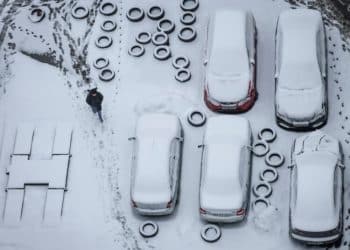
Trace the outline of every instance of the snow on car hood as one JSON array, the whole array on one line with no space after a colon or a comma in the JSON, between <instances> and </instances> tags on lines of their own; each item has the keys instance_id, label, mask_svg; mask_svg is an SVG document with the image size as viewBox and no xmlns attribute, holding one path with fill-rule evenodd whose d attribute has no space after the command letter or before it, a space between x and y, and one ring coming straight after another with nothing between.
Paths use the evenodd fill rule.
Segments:
<instances>
[{"instance_id":1,"label":"snow on car hood","mask_svg":"<svg viewBox=\"0 0 350 250\"><path fill-rule=\"evenodd\" d=\"M207 146L207 156L205 160L206 164L205 177L204 175L200 197L201 208L208 209L232 210L242 207L243 197L243 193L239 177L239 173L241 158L241 152L242 148L240 145L226 144L212 144Z\"/></svg>"},{"instance_id":2,"label":"snow on car hood","mask_svg":"<svg viewBox=\"0 0 350 250\"><path fill-rule=\"evenodd\" d=\"M249 74L240 74L229 76L223 76L212 74L207 74L207 87L209 94L209 96L219 102L232 103L238 102L244 99L248 96L249 84Z\"/></svg>"},{"instance_id":3,"label":"snow on car hood","mask_svg":"<svg viewBox=\"0 0 350 250\"><path fill-rule=\"evenodd\" d=\"M276 92L276 96L277 112L281 115L294 120L302 121L312 119L323 111L322 105L325 101L324 88L322 87L317 87L319 88L300 90L294 90L282 88L278 88Z\"/></svg>"},{"instance_id":4,"label":"snow on car hood","mask_svg":"<svg viewBox=\"0 0 350 250\"><path fill-rule=\"evenodd\" d=\"M293 228L309 232L322 232L331 230L337 227L339 220L339 214L334 203L334 171L338 160L337 156L331 153L319 152L308 152L301 155L296 158L297 172L297 182L296 199L294 211L291 222Z\"/></svg>"},{"instance_id":5,"label":"snow on car hood","mask_svg":"<svg viewBox=\"0 0 350 250\"><path fill-rule=\"evenodd\" d=\"M342 160L340 146L338 140L318 130L303 136L296 139L293 154L292 156L296 165L296 174L297 180L296 184L297 188L295 192L297 197L291 222L293 227L303 231L319 232L333 229L339 224L339 215L334 202L334 172L338 161Z\"/></svg>"}]
</instances>

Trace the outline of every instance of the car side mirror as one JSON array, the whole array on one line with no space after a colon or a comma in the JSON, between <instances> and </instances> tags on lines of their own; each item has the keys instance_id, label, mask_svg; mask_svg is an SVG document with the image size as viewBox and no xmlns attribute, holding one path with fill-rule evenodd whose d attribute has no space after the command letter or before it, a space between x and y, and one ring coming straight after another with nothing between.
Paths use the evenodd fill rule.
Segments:
<instances>
[{"instance_id":1,"label":"car side mirror","mask_svg":"<svg viewBox=\"0 0 350 250\"><path fill-rule=\"evenodd\" d=\"M129 137L128 139L129 141L133 141L136 140L136 137Z\"/></svg>"},{"instance_id":2,"label":"car side mirror","mask_svg":"<svg viewBox=\"0 0 350 250\"><path fill-rule=\"evenodd\" d=\"M255 63L256 63L254 58L251 58L250 61L250 63L255 65Z\"/></svg>"},{"instance_id":3,"label":"car side mirror","mask_svg":"<svg viewBox=\"0 0 350 250\"><path fill-rule=\"evenodd\" d=\"M204 146L204 144L201 144L196 147L198 148L203 148Z\"/></svg>"},{"instance_id":4,"label":"car side mirror","mask_svg":"<svg viewBox=\"0 0 350 250\"><path fill-rule=\"evenodd\" d=\"M341 163L338 163L338 165L343 171L345 169L345 165Z\"/></svg>"},{"instance_id":5,"label":"car side mirror","mask_svg":"<svg viewBox=\"0 0 350 250\"><path fill-rule=\"evenodd\" d=\"M276 80L279 76L280 75L276 72L274 76L274 77Z\"/></svg>"},{"instance_id":6,"label":"car side mirror","mask_svg":"<svg viewBox=\"0 0 350 250\"><path fill-rule=\"evenodd\" d=\"M208 59L204 59L203 64L205 66L207 66L208 62Z\"/></svg>"},{"instance_id":7,"label":"car side mirror","mask_svg":"<svg viewBox=\"0 0 350 250\"><path fill-rule=\"evenodd\" d=\"M295 166L295 164L292 164L288 166L288 169L292 170Z\"/></svg>"},{"instance_id":8,"label":"car side mirror","mask_svg":"<svg viewBox=\"0 0 350 250\"><path fill-rule=\"evenodd\" d=\"M184 140L184 138L182 137L176 137L177 140L181 142L185 141Z\"/></svg>"}]
</instances>

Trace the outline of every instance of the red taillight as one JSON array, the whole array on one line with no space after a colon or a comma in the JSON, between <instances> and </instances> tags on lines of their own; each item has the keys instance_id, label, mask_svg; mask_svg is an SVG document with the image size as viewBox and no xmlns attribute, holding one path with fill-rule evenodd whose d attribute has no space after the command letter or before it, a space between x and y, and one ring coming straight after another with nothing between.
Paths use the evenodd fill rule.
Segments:
<instances>
[{"instance_id":1,"label":"red taillight","mask_svg":"<svg viewBox=\"0 0 350 250\"><path fill-rule=\"evenodd\" d=\"M173 201L171 199L167 204L166 208L167 206L167 208L171 208Z\"/></svg>"},{"instance_id":2,"label":"red taillight","mask_svg":"<svg viewBox=\"0 0 350 250\"><path fill-rule=\"evenodd\" d=\"M202 214L206 214L208 212L202 208L200 208L200 213Z\"/></svg>"},{"instance_id":3,"label":"red taillight","mask_svg":"<svg viewBox=\"0 0 350 250\"><path fill-rule=\"evenodd\" d=\"M249 83L248 95L247 100L244 101L239 103L237 107L237 110L244 111L248 110L254 103L256 98L256 92L253 84L251 80Z\"/></svg>"},{"instance_id":4,"label":"red taillight","mask_svg":"<svg viewBox=\"0 0 350 250\"><path fill-rule=\"evenodd\" d=\"M137 206L136 202L132 200L131 201L132 206L136 208Z\"/></svg>"},{"instance_id":5,"label":"red taillight","mask_svg":"<svg viewBox=\"0 0 350 250\"><path fill-rule=\"evenodd\" d=\"M237 216L241 216L245 214L245 209L241 208L242 209L237 210L236 213Z\"/></svg>"}]
</instances>

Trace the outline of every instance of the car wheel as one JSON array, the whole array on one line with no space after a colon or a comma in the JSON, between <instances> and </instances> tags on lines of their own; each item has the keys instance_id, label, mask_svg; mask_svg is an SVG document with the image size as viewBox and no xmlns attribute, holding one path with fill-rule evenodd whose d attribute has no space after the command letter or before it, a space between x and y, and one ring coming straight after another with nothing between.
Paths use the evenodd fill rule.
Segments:
<instances>
[{"instance_id":1,"label":"car wheel","mask_svg":"<svg viewBox=\"0 0 350 250\"><path fill-rule=\"evenodd\" d=\"M212 243L215 242L219 240L221 236L221 229L217 225L211 224L206 224L208 225L204 225L201 230L201 236L204 241Z\"/></svg>"},{"instance_id":2,"label":"car wheel","mask_svg":"<svg viewBox=\"0 0 350 250\"><path fill-rule=\"evenodd\" d=\"M140 235L146 238L154 237L157 233L158 233L159 229L158 225L155 222L151 221L146 221L140 225L139 229Z\"/></svg>"},{"instance_id":3,"label":"car wheel","mask_svg":"<svg viewBox=\"0 0 350 250\"><path fill-rule=\"evenodd\" d=\"M272 194L272 189L271 184L265 181L261 181L259 182L253 186L253 193L256 197L260 197L267 198L271 196Z\"/></svg>"},{"instance_id":4,"label":"car wheel","mask_svg":"<svg viewBox=\"0 0 350 250\"><path fill-rule=\"evenodd\" d=\"M265 157L265 163L269 166L277 168L278 167L282 166L284 164L285 158L281 153L277 152L269 152ZM273 158L277 158L277 160L273 160Z\"/></svg>"}]
</instances>

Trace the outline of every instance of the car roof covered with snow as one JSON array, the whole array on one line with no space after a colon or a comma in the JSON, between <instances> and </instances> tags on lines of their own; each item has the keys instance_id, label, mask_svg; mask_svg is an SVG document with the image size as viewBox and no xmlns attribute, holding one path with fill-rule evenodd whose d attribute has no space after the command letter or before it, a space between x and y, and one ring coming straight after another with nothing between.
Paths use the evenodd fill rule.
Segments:
<instances>
[{"instance_id":1,"label":"car roof covered with snow","mask_svg":"<svg viewBox=\"0 0 350 250\"><path fill-rule=\"evenodd\" d=\"M320 38L322 38L323 26L322 16L319 11L306 9L284 11L279 17L278 24L278 31L281 36L279 41L280 45L280 51L281 61L279 67L279 87L287 89L307 89L319 87L322 82L322 76L320 71L317 53L318 48L317 47L320 42ZM325 42L323 39L321 42Z\"/></svg>"},{"instance_id":2,"label":"car roof covered with snow","mask_svg":"<svg viewBox=\"0 0 350 250\"><path fill-rule=\"evenodd\" d=\"M249 60L247 50L246 36L247 18L247 12L229 9L220 9L215 12L209 23L208 38L208 52L207 81L210 94L213 98L219 101L226 102L239 101L247 96L249 85Z\"/></svg>"},{"instance_id":3,"label":"car roof covered with snow","mask_svg":"<svg viewBox=\"0 0 350 250\"><path fill-rule=\"evenodd\" d=\"M207 149L204 169L201 187L201 207L207 209L232 209L241 208L244 199L240 177L240 167L242 163L247 165L243 167L248 167L248 162L242 162L242 152L246 146L250 145L251 131L249 121L242 117L220 116L211 117L208 121L204 139L204 144L206 151Z\"/></svg>"},{"instance_id":4,"label":"car roof covered with snow","mask_svg":"<svg viewBox=\"0 0 350 250\"><path fill-rule=\"evenodd\" d=\"M147 203L150 202L160 202L169 201L171 197L169 162L171 150L171 144L175 138L179 136L181 132L181 124L177 116L169 114L145 114L140 117L137 124L136 133L136 159L134 176L134 183L132 197L134 201Z\"/></svg>"},{"instance_id":5,"label":"car roof covered with snow","mask_svg":"<svg viewBox=\"0 0 350 250\"><path fill-rule=\"evenodd\" d=\"M335 171L337 164L341 159L340 148L337 140L319 131L317 131L297 139L295 145L293 156L296 166L296 168L292 171L296 171L296 198L293 216L291 221L293 227L303 231L320 232L331 230L337 227L339 223L339 212L336 207L335 202L334 186L335 178Z\"/></svg>"}]
</instances>

